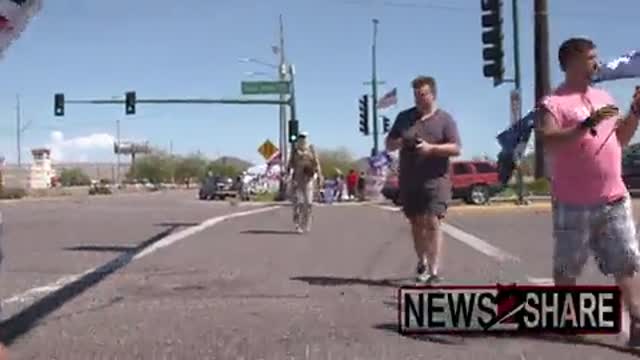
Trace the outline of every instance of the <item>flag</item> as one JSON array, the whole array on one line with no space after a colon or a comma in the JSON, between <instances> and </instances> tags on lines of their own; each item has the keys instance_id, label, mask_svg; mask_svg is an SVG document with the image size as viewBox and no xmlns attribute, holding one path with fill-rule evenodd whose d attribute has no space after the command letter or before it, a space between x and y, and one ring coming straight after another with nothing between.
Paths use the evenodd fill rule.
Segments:
<instances>
[{"instance_id":1,"label":"flag","mask_svg":"<svg viewBox=\"0 0 640 360\"><path fill-rule=\"evenodd\" d=\"M395 88L389 92L379 99L377 106L378 109L383 109L391 106L397 104L397 88Z\"/></svg>"},{"instance_id":2,"label":"flag","mask_svg":"<svg viewBox=\"0 0 640 360\"><path fill-rule=\"evenodd\" d=\"M600 65L598 73L594 77L593 82L596 83L607 81L640 77L640 51L635 50Z\"/></svg>"},{"instance_id":3,"label":"flag","mask_svg":"<svg viewBox=\"0 0 640 360\"><path fill-rule=\"evenodd\" d=\"M509 181L516 164L521 160L523 156L532 131L534 127L534 122L538 109L533 109L523 118L499 134L497 137L501 150L498 157L499 178L504 186ZM592 80L593 83L597 83L614 80L634 78L640 77L640 51L634 50L607 62L602 64Z\"/></svg>"},{"instance_id":4,"label":"flag","mask_svg":"<svg viewBox=\"0 0 640 360\"><path fill-rule=\"evenodd\" d=\"M280 150L277 150L266 162L268 166L272 166L276 164L280 164L282 159L281 160Z\"/></svg>"},{"instance_id":5,"label":"flag","mask_svg":"<svg viewBox=\"0 0 640 360\"><path fill-rule=\"evenodd\" d=\"M502 149L498 156L498 166L499 178L502 184L506 185L510 179L517 163L522 159L531 135L537 113L537 110L534 109L521 119L499 134L497 139Z\"/></svg>"},{"instance_id":6,"label":"flag","mask_svg":"<svg viewBox=\"0 0 640 360\"><path fill-rule=\"evenodd\" d=\"M9 47L21 34L28 24L30 19L42 8L42 0L0 0L0 58L2 58Z\"/></svg>"}]
</instances>

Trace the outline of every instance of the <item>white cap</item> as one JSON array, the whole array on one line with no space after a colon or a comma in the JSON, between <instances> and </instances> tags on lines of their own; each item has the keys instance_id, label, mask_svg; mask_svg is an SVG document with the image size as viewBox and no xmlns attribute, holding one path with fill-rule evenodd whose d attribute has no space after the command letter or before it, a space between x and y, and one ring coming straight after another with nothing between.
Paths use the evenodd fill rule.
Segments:
<instances>
[{"instance_id":1,"label":"white cap","mask_svg":"<svg viewBox=\"0 0 640 360\"><path fill-rule=\"evenodd\" d=\"M299 133L298 137L307 137L309 136L308 132L304 131L303 131Z\"/></svg>"}]
</instances>

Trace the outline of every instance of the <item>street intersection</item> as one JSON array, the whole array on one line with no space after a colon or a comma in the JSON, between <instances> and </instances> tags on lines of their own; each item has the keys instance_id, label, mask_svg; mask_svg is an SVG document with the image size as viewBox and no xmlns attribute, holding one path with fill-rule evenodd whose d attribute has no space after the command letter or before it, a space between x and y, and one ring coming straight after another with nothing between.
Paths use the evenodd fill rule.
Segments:
<instances>
[{"instance_id":1,"label":"street intersection","mask_svg":"<svg viewBox=\"0 0 640 360\"><path fill-rule=\"evenodd\" d=\"M624 348L622 339L615 336L591 336L585 339L479 336L401 336L397 331L397 288L412 278L416 262L407 222L394 206L372 204L316 206L311 234L296 234L291 225L291 208L286 204L254 204L198 201L194 191L172 191L158 194L5 203L3 207L5 231L3 247L6 256L0 276L4 337L14 358L101 359L413 359L622 359L638 357L640 353ZM463 285L506 283L549 284L551 258L550 209L547 203L523 208L509 206L473 207L452 207L446 223L445 259L442 271L447 283ZM591 284L608 284L591 262L580 281Z\"/></svg>"}]
</instances>

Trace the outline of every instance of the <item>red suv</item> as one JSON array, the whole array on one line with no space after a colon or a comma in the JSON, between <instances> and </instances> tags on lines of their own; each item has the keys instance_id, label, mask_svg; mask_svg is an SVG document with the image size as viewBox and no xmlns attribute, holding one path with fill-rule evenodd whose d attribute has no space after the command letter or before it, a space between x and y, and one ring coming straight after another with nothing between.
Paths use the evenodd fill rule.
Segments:
<instances>
[{"instance_id":1,"label":"red suv","mask_svg":"<svg viewBox=\"0 0 640 360\"><path fill-rule=\"evenodd\" d=\"M488 161L452 161L450 165L449 172L452 188L452 196L454 199L463 198L467 203L479 205L487 203L492 195L499 191L502 187L498 175L498 169L495 163ZM393 201L395 205L400 205L397 176L391 175L387 180L382 192L385 197Z\"/></svg>"}]
</instances>

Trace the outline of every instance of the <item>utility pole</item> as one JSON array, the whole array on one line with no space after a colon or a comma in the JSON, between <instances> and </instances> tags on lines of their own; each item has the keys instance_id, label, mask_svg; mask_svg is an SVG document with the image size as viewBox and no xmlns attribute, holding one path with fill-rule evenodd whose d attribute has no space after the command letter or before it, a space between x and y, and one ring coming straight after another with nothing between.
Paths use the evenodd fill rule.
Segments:
<instances>
[{"instance_id":1,"label":"utility pole","mask_svg":"<svg viewBox=\"0 0 640 360\"><path fill-rule=\"evenodd\" d=\"M120 171L121 166L120 155L120 144L121 140L120 135L120 119L116 119L116 129L117 135L116 133L117 139L116 138L117 144L117 163L116 178L116 182L118 188L120 185Z\"/></svg>"},{"instance_id":2,"label":"utility pole","mask_svg":"<svg viewBox=\"0 0 640 360\"><path fill-rule=\"evenodd\" d=\"M535 94L536 104L550 91L549 58L548 10L547 0L534 0L534 19L535 81ZM541 139L535 136L535 176L537 179L545 177L544 151Z\"/></svg>"},{"instance_id":3,"label":"utility pole","mask_svg":"<svg viewBox=\"0 0 640 360\"><path fill-rule=\"evenodd\" d=\"M21 134L22 130L21 123L21 118L20 97L18 93L16 96L16 129L17 151L17 158L18 168L21 168Z\"/></svg>"},{"instance_id":4,"label":"utility pole","mask_svg":"<svg viewBox=\"0 0 640 360\"><path fill-rule=\"evenodd\" d=\"M371 83L372 87L372 103L373 141L373 145L372 156L378 153L379 146L378 143L378 128L377 105L377 87L378 83L377 81L376 60L377 26L379 22L378 19L373 19L373 33L372 56L372 79Z\"/></svg>"}]
</instances>

